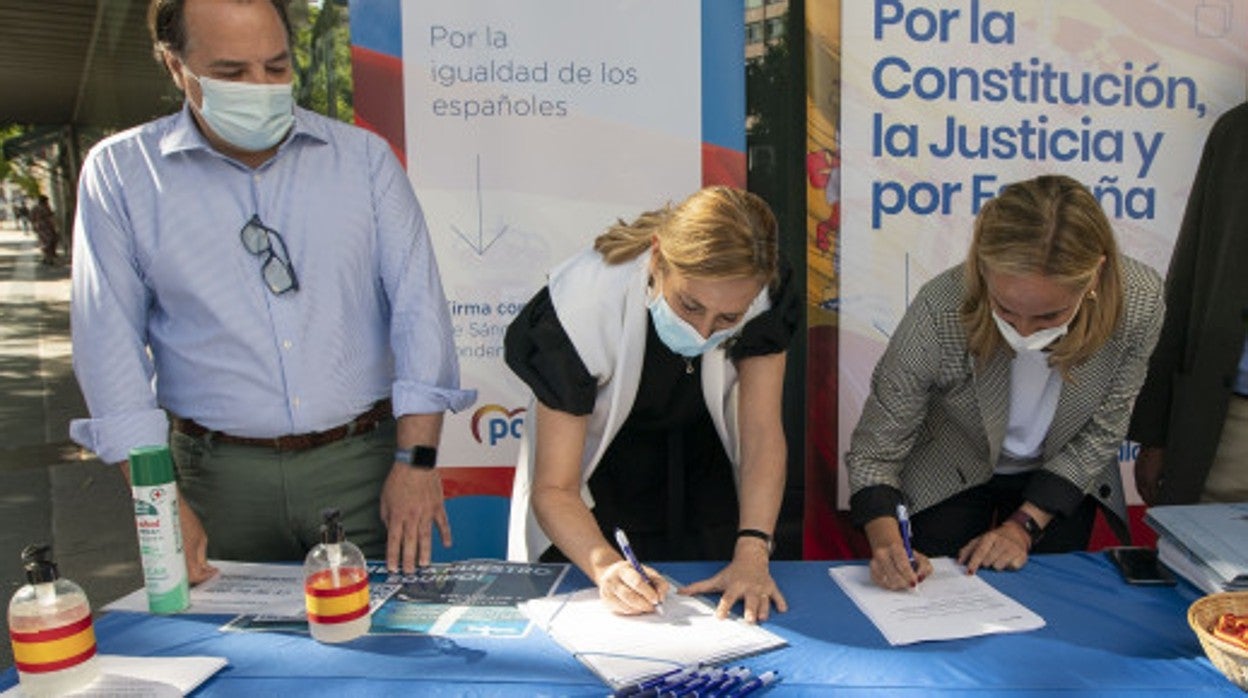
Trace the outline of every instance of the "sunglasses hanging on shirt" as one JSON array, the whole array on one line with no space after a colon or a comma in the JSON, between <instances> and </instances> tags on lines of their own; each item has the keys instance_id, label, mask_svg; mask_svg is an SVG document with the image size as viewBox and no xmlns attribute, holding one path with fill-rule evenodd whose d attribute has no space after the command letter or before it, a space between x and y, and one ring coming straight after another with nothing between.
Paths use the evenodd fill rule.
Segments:
<instances>
[{"instance_id":1,"label":"sunglasses hanging on shirt","mask_svg":"<svg viewBox=\"0 0 1248 698\"><path fill-rule=\"evenodd\" d=\"M261 275L267 288L276 296L290 291L298 290L298 281L284 241L278 232L264 225L256 214L240 230L240 236L245 249L252 254L263 257Z\"/></svg>"}]
</instances>

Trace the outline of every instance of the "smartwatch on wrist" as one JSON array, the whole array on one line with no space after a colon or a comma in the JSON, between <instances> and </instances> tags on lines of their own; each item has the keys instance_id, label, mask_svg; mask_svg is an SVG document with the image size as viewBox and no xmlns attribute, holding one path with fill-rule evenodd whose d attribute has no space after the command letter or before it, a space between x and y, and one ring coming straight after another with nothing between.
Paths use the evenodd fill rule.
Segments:
<instances>
[{"instance_id":1,"label":"smartwatch on wrist","mask_svg":"<svg viewBox=\"0 0 1248 698\"><path fill-rule=\"evenodd\" d=\"M418 469L431 470L436 466L437 453L437 449L429 446L418 445L411 448L400 448L395 451L394 458L396 462L404 463Z\"/></svg>"},{"instance_id":2,"label":"smartwatch on wrist","mask_svg":"<svg viewBox=\"0 0 1248 698\"><path fill-rule=\"evenodd\" d=\"M774 540L772 535L760 530L747 528L738 530L737 535L738 539L744 537L756 538L764 542L766 546L769 558L774 550Z\"/></svg>"},{"instance_id":3,"label":"smartwatch on wrist","mask_svg":"<svg viewBox=\"0 0 1248 698\"><path fill-rule=\"evenodd\" d=\"M1030 547L1033 547L1043 538L1044 530L1035 519L1023 510L1020 509L1011 514L1007 520L1019 525L1029 537L1030 541Z\"/></svg>"}]
</instances>

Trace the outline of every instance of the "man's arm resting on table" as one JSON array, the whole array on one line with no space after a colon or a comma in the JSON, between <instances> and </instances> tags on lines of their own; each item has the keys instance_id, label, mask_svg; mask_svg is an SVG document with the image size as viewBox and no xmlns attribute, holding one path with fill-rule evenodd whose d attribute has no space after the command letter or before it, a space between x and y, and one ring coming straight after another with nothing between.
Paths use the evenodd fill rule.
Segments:
<instances>
[{"instance_id":1,"label":"man's arm resting on table","mask_svg":"<svg viewBox=\"0 0 1248 698\"><path fill-rule=\"evenodd\" d=\"M431 559L433 526L437 524L444 548L452 545L451 528L446 514L441 478L436 468L423 468L396 460L383 486L380 505L381 517L387 528L386 564L388 569L397 571L401 562L403 573L411 574L417 565L428 565ZM407 414L397 419L397 449L410 450L419 445L436 449L439 442L443 419L443 413Z\"/></svg>"}]
</instances>

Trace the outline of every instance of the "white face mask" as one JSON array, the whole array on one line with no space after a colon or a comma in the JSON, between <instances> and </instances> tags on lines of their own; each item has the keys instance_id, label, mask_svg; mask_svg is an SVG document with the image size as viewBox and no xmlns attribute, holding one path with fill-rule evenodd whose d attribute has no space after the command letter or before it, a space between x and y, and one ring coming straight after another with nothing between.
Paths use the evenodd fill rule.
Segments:
<instances>
[{"instance_id":1,"label":"white face mask","mask_svg":"<svg viewBox=\"0 0 1248 698\"><path fill-rule=\"evenodd\" d=\"M196 76L187 69L187 73L199 83L202 95L202 105L199 112L212 131L228 143L241 150L253 152L267 150L281 141L293 124L293 97L292 84L262 84L228 81Z\"/></svg>"},{"instance_id":2,"label":"white face mask","mask_svg":"<svg viewBox=\"0 0 1248 698\"><path fill-rule=\"evenodd\" d=\"M1029 351L1039 351L1044 349L1060 338L1067 334L1069 326L1074 317L1074 312L1064 324L1036 331L1029 335L1023 336L1011 325L1000 317L994 310L991 315L1003 338L1016 352Z\"/></svg>"}]
</instances>

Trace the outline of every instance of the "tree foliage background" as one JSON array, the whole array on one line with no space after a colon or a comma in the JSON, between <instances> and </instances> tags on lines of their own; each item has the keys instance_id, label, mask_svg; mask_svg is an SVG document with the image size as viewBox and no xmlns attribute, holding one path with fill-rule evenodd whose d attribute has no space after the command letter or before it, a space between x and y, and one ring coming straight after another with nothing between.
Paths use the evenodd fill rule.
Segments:
<instances>
[{"instance_id":1,"label":"tree foliage background","mask_svg":"<svg viewBox=\"0 0 1248 698\"><path fill-rule=\"evenodd\" d=\"M37 197L41 192L40 181L40 171L45 165L34 158L29 156L19 156L11 160L7 159L0 148L0 182L12 182L29 197ZM9 139L23 135L29 130L27 126L17 125L0 126L0 145Z\"/></svg>"},{"instance_id":2,"label":"tree foliage background","mask_svg":"<svg viewBox=\"0 0 1248 698\"><path fill-rule=\"evenodd\" d=\"M305 2L295 3L290 7L292 23L295 27L294 48L296 80L295 84L296 100L300 106L346 122L353 122L353 79L351 65L348 12L345 0L326 0L318 6Z\"/></svg>"},{"instance_id":3,"label":"tree foliage background","mask_svg":"<svg viewBox=\"0 0 1248 698\"><path fill-rule=\"evenodd\" d=\"M801 77L792 73L790 43L788 34L768 43L763 58L746 63L746 92L749 135L759 139L771 140L786 128L785 119L791 112L791 96Z\"/></svg>"}]
</instances>

